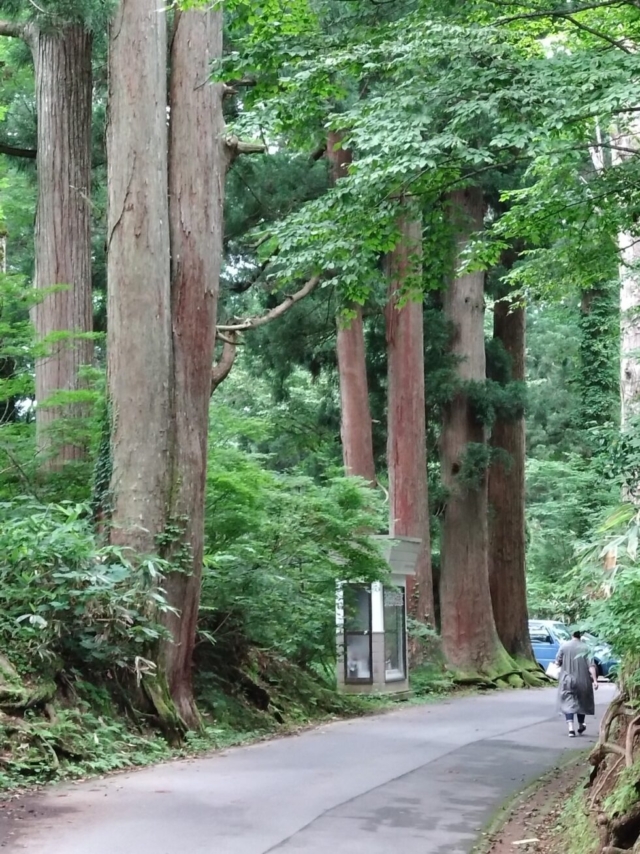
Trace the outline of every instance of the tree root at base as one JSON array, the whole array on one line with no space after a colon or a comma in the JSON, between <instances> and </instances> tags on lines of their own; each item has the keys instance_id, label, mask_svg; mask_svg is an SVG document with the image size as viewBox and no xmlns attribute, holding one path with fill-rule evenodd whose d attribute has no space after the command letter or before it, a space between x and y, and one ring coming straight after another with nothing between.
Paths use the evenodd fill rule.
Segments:
<instances>
[{"instance_id":1,"label":"tree root at base","mask_svg":"<svg viewBox=\"0 0 640 854\"><path fill-rule=\"evenodd\" d=\"M608 708L601 722L598 741L590 755L589 760L593 767L587 787L591 790L589 808L598 812L597 823L600 835L600 854L640 854L640 800L628 806L622 814L612 811L612 796L618 785L623 785L640 794L640 772L636 775L633 770L637 767L635 754L637 738L640 733L640 717L637 710L629 706L629 698L624 689Z\"/></svg>"},{"instance_id":2,"label":"tree root at base","mask_svg":"<svg viewBox=\"0 0 640 854\"><path fill-rule=\"evenodd\" d=\"M504 672L499 672L494 675L489 673L454 674L453 678L454 684L462 686L475 687L490 689L510 688L522 688L527 687L536 688L551 685L551 680L541 671L537 673L528 669L517 668Z\"/></svg>"},{"instance_id":3,"label":"tree root at base","mask_svg":"<svg viewBox=\"0 0 640 854\"><path fill-rule=\"evenodd\" d=\"M141 685L144 696L150 706L158 726L169 743L176 746L181 743L189 728L178 712L172 700L166 683L155 677L151 678L143 678Z\"/></svg>"}]
</instances>

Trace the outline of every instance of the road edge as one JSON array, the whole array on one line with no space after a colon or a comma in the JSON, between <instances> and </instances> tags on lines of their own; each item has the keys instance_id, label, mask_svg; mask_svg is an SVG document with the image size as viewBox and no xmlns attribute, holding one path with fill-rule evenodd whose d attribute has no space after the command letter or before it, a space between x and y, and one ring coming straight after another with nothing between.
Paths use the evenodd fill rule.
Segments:
<instances>
[{"instance_id":1,"label":"road edge","mask_svg":"<svg viewBox=\"0 0 640 854\"><path fill-rule=\"evenodd\" d=\"M558 775L585 765L590 752L590 748L572 752L571 756L560 761L542 775L534 779L518 792L509 796L494 812L481 829L477 840L470 850L468 854L489 854L500 834L514 818L519 809L533 796L546 786Z\"/></svg>"}]
</instances>

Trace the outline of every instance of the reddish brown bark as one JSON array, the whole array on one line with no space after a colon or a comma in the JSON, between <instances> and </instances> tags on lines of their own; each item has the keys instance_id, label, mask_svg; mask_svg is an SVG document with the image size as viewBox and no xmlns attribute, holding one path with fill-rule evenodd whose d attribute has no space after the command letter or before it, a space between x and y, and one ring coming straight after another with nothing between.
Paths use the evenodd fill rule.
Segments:
<instances>
[{"instance_id":1,"label":"reddish brown bark","mask_svg":"<svg viewBox=\"0 0 640 854\"><path fill-rule=\"evenodd\" d=\"M173 640L163 647L162 661L172 699L181 718L189 727L197 724L198 717L193 696L191 671L200 596L204 539L204 515L208 436L208 419L215 337L217 299L222 251L222 216L226 152L223 139L222 86L210 82L211 63L222 55L222 10L218 8L176 12L171 52L170 100L171 104L169 173L174 376L172 460L173 464L169 519L182 532L168 555L182 565L165 580L167 600L178 612L164 618Z\"/></svg>"},{"instance_id":2,"label":"reddish brown bark","mask_svg":"<svg viewBox=\"0 0 640 854\"><path fill-rule=\"evenodd\" d=\"M349 322L349 326L339 323L337 335L337 352L339 373L341 404L341 435L344 465L347 474L361 477L373 485L377 482L373 452L372 427L369 403L362 312L361 306L353 306L355 315Z\"/></svg>"},{"instance_id":3,"label":"reddish brown bark","mask_svg":"<svg viewBox=\"0 0 640 854\"><path fill-rule=\"evenodd\" d=\"M170 443L172 354L167 171L166 10L154 0L122 0L109 29L109 113L107 131L108 175L108 385L112 413L111 542L127 546L142 555L157 552L159 535L165 531L170 473Z\"/></svg>"},{"instance_id":4,"label":"reddish brown bark","mask_svg":"<svg viewBox=\"0 0 640 854\"><path fill-rule=\"evenodd\" d=\"M36 415L37 447L45 468L58 469L66 463L84 457L87 448L69 441L59 443L51 429L61 418L76 419L86 414L84 407L76 405L48 406L46 402L57 392L74 392L82 386L77 372L84 365L92 364L93 341L73 335L91 333L92 326L90 202L92 87L91 60L92 37L80 26L70 26L58 31L41 31L31 24L24 32L34 57L37 118L37 159L38 199L35 234L35 286L42 290L59 284L66 287L46 296L32 311L38 340L45 343L47 355L36 360ZM67 337L46 343L47 338L66 331Z\"/></svg>"},{"instance_id":5,"label":"reddish brown bark","mask_svg":"<svg viewBox=\"0 0 640 854\"><path fill-rule=\"evenodd\" d=\"M449 665L460 672L494 674L508 667L508 658L499 640L493 616L488 568L487 473L483 467L474 472L474 480L468 478L469 451L481 451L486 444L485 427L475 418L463 383L485 381L484 305L484 272L462 274L456 273L445 293L444 304L445 314L453 330L451 349L457 360L457 375L461 386L445 409L441 441L442 478L448 494L442 529L442 563L440 598L443 649ZM459 268L471 234L482 228L484 208L482 193L477 188L453 192L450 197L451 216L456 233L455 270Z\"/></svg>"},{"instance_id":6,"label":"reddish brown bark","mask_svg":"<svg viewBox=\"0 0 640 854\"><path fill-rule=\"evenodd\" d=\"M341 435L344 465L347 474L362 477L373 485L376 481L376 477L373 450L372 425L369 403L362 306L352 305L353 315L346 324L339 318L337 336L337 350L341 403ZM334 182L345 176L352 159L351 151L339 147L343 136L338 132L329 132L327 143L327 157L330 163L331 175Z\"/></svg>"},{"instance_id":7,"label":"reddish brown bark","mask_svg":"<svg viewBox=\"0 0 640 854\"><path fill-rule=\"evenodd\" d=\"M401 240L387 259L387 273L389 281L389 301L386 312L386 330L388 361L388 435L387 454L389 478L390 535L417 537L423 541L416 566L415 579L409 590L410 608L414 617L424 623L435 625L429 520L426 445L423 311L421 283L422 248L422 231L420 218L408 215L400 221Z\"/></svg>"},{"instance_id":8,"label":"reddish brown bark","mask_svg":"<svg viewBox=\"0 0 640 854\"><path fill-rule=\"evenodd\" d=\"M521 418L511 421L499 418L493 426L491 438L492 449L502 452L492 464L489 476L489 517L490 543L489 566L491 595L496 626L501 642L509 654L517 658L534 660L529 636L526 585L525 491L525 420ZM494 338L500 340L511 359L511 380L525 382L525 310L522 306L515 307L507 300L500 300L494 306Z\"/></svg>"}]
</instances>

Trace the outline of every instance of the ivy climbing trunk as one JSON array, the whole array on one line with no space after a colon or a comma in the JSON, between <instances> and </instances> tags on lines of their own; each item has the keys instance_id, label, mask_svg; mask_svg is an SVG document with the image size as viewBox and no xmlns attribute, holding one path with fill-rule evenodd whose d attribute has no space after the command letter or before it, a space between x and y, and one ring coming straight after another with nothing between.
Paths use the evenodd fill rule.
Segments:
<instances>
[{"instance_id":1,"label":"ivy climbing trunk","mask_svg":"<svg viewBox=\"0 0 640 854\"><path fill-rule=\"evenodd\" d=\"M195 9L175 14L171 54L170 99L171 106L169 176L174 376L173 391L174 434L172 438L172 464L169 520L177 540L167 543L168 556L180 566L165 582L168 603L177 611L164 617L172 638L162 649L162 668L167 677L171 697L182 720L190 727L197 725L198 717L193 696L191 670L200 595L204 541L204 514L208 435L208 418L215 337L216 312L222 248L224 178L226 169L221 85L209 82L211 65L222 56L222 9Z\"/></svg>"},{"instance_id":2,"label":"ivy climbing trunk","mask_svg":"<svg viewBox=\"0 0 640 854\"><path fill-rule=\"evenodd\" d=\"M37 359L35 369L37 410L36 415L37 449L45 469L58 469L71 461L82 459L86 453L86 441L79 430L73 437L67 429L87 412L82 405L60 401L60 394L81 389L80 368L93 362L93 343L88 335L92 330L91 246L90 214L92 86L91 57L92 37L81 25L45 30L29 25L25 31L25 38L31 48L34 62L37 121L37 163L38 197L35 232L35 286L42 290L63 286L54 292L48 293L32 312L38 340L43 343L47 354ZM56 436L53 428L64 418L70 420L62 438ZM57 405L47 405L48 399L54 401L57 394L59 398Z\"/></svg>"},{"instance_id":3,"label":"ivy climbing trunk","mask_svg":"<svg viewBox=\"0 0 640 854\"><path fill-rule=\"evenodd\" d=\"M387 273L389 289L389 299L386 311L386 332L388 363L387 420L388 427L387 456L389 477L390 535L420 538L422 542L416 566L415 577L408 585L409 607L413 617L423 623L435 626L429 519L426 444L426 427L422 271L422 224L418 213L407 205L404 216L399 221L400 241L387 258Z\"/></svg>"},{"instance_id":4,"label":"ivy climbing trunk","mask_svg":"<svg viewBox=\"0 0 640 854\"><path fill-rule=\"evenodd\" d=\"M166 524L170 470L170 428L172 408L172 354L167 153L167 33L165 8L154 0L121 0L109 29L109 110L107 130L108 175L108 387L111 410L111 541L142 554L155 552Z\"/></svg>"},{"instance_id":5,"label":"ivy climbing trunk","mask_svg":"<svg viewBox=\"0 0 640 854\"><path fill-rule=\"evenodd\" d=\"M337 351L341 404L341 435L344 465L347 474L362 477L372 485L376 483L375 465L373 451L372 425L369 401L362 307L354 303L352 307L352 315L346 323L342 318L338 318L337 341ZM351 151L340 147L342 136L340 132L329 132L327 142L327 157L330 164L331 178L334 183L347 174L352 158Z\"/></svg>"},{"instance_id":6,"label":"ivy climbing trunk","mask_svg":"<svg viewBox=\"0 0 640 854\"><path fill-rule=\"evenodd\" d=\"M499 638L507 651L514 658L530 662L535 661L529 637L526 583L525 488L525 421L523 412L511 420L499 415L492 428L491 445L494 457L489 474L489 575L494 617ZM526 314L523 306L514 306L507 298L496 302L494 308L494 338L500 342L509 357L511 373L510 381L525 382L525 334Z\"/></svg>"},{"instance_id":7,"label":"ivy climbing trunk","mask_svg":"<svg viewBox=\"0 0 640 854\"><path fill-rule=\"evenodd\" d=\"M462 257L472 234L481 230L483 225L484 203L480 189L473 188L452 193L449 200L453 227L456 235L455 273L444 295L444 313L452 329L451 351L457 362L457 390L445 408L441 440L441 462L443 483L448 493L442 528L442 565L440 587L441 631L444 654L450 666L460 673L495 676L510 669L509 658L499 640L493 615L489 582L488 559L487 477L488 452L486 429L473 412L467 385L473 383L478 389L485 381L484 302L484 272L460 273Z\"/></svg>"}]
</instances>

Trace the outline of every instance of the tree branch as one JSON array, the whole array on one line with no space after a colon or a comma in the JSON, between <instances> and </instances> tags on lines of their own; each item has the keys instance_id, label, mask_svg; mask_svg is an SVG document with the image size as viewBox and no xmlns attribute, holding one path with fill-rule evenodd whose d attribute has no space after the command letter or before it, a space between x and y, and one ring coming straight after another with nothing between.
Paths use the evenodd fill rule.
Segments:
<instances>
[{"instance_id":1,"label":"tree branch","mask_svg":"<svg viewBox=\"0 0 640 854\"><path fill-rule=\"evenodd\" d=\"M556 17L565 18L569 10L561 7L542 9L538 8L497 19L496 24L500 25L517 21ZM624 0L596 0L596 2L590 2L584 3L578 7L570 10L570 15L575 15L580 13L586 11L615 6L636 5L635 3L629 3ZM495 5L512 5L509 3L502 3L497 0L490 0Z\"/></svg>"},{"instance_id":2,"label":"tree branch","mask_svg":"<svg viewBox=\"0 0 640 854\"><path fill-rule=\"evenodd\" d=\"M284 301L264 315L248 318L237 323L217 326L217 332L239 332L257 328L262 326L278 318L284 314L295 304L312 292L321 280L321 276L317 275L308 280L306 284L298 291L292 295L287 296Z\"/></svg>"},{"instance_id":3,"label":"tree branch","mask_svg":"<svg viewBox=\"0 0 640 854\"><path fill-rule=\"evenodd\" d=\"M7 20L0 20L0 36L2 36L25 39L25 25L20 23Z\"/></svg>"},{"instance_id":4,"label":"tree branch","mask_svg":"<svg viewBox=\"0 0 640 854\"><path fill-rule=\"evenodd\" d=\"M624 42L616 39L601 31L591 27L577 20L571 14L567 14L562 17L577 28L588 33L629 54L634 53Z\"/></svg>"},{"instance_id":5,"label":"tree branch","mask_svg":"<svg viewBox=\"0 0 640 854\"><path fill-rule=\"evenodd\" d=\"M240 88L250 88L257 85L258 82L256 78L243 78L239 79L232 79L223 83L223 94L225 98L232 96L237 95Z\"/></svg>"},{"instance_id":6,"label":"tree branch","mask_svg":"<svg viewBox=\"0 0 640 854\"><path fill-rule=\"evenodd\" d=\"M211 395L216 389L228 376L232 368L236 358L238 333L231 331L228 337L217 336L224 342L222 353L218 362L213 366L211 374Z\"/></svg>"},{"instance_id":7,"label":"tree branch","mask_svg":"<svg viewBox=\"0 0 640 854\"><path fill-rule=\"evenodd\" d=\"M234 136L230 136L225 141L230 165L241 155L264 153L267 151L266 145L259 143L250 143L242 141Z\"/></svg>"},{"instance_id":8,"label":"tree branch","mask_svg":"<svg viewBox=\"0 0 640 854\"><path fill-rule=\"evenodd\" d=\"M37 151L34 149L23 149L0 142L0 154L8 155L9 156L35 160L37 156Z\"/></svg>"}]
</instances>

